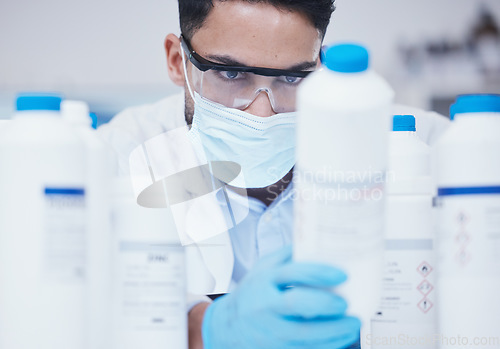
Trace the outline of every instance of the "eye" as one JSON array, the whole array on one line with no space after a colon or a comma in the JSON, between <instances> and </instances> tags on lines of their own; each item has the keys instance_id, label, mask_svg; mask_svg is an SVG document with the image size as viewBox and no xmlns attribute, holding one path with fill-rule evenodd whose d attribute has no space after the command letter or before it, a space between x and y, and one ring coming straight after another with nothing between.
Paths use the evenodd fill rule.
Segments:
<instances>
[{"instance_id":1,"label":"eye","mask_svg":"<svg viewBox=\"0 0 500 349\"><path fill-rule=\"evenodd\" d=\"M283 76L280 78L282 82L291 85L297 85L301 82L303 78L291 76Z\"/></svg>"},{"instance_id":2,"label":"eye","mask_svg":"<svg viewBox=\"0 0 500 349\"><path fill-rule=\"evenodd\" d=\"M248 77L246 73L245 72L231 71L216 71L215 73L215 77L220 81L224 83L242 83L247 81Z\"/></svg>"},{"instance_id":3,"label":"eye","mask_svg":"<svg viewBox=\"0 0 500 349\"><path fill-rule=\"evenodd\" d=\"M224 71L220 73L224 76L222 77L232 80L237 78L239 74L238 72L232 71Z\"/></svg>"}]
</instances>

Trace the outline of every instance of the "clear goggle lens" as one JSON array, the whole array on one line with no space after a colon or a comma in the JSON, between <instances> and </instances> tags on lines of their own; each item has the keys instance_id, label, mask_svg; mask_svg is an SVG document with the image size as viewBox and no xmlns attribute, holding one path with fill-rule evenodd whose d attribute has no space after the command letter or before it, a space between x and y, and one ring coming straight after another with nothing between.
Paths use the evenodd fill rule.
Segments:
<instances>
[{"instance_id":1,"label":"clear goggle lens","mask_svg":"<svg viewBox=\"0 0 500 349\"><path fill-rule=\"evenodd\" d=\"M224 71L218 70L210 70L203 72L193 66L192 73L192 79L194 90L198 92L201 96L212 101L228 107L244 110L255 100L260 93L265 92L268 96L274 112L279 113L296 111L296 101L297 89L301 82L304 78L288 76L264 76L249 72Z\"/></svg>"},{"instance_id":2,"label":"clear goggle lens","mask_svg":"<svg viewBox=\"0 0 500 349\"><path fill-rule=\"evenodd\" d=\"M245 110L263 91L267 94L272 107L275 113L292 112L296 110L296 98L298 88L304 78L313 71L298 71L268 68L223 65L210 61L196 53L181 34L180 40L186 78L189 89L193 89L202 97L227 107ZM190 84L187 74L188 70L187 61L191 61L190 67L192 84Z\"/></svg>"}]
</instances>

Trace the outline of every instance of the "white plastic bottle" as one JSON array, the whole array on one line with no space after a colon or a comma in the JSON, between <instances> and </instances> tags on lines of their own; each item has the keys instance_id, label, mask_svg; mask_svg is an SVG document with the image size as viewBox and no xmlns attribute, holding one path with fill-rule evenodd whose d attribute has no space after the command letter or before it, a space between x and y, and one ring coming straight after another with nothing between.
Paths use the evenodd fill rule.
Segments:
<instances>
[{"instance_id":1,"label":"white plastic bottle","mask_svg":"<svg viewBox=\"0 0 500 349\"><path fill-rule=\"evenodd\" d=\"M0 128L2 128L6 126L8 124L9 120L0 120Z\"/></svg>"},{"instance_id":2,"label":"white plastic bottle","mask_svg":"<svg viewBox=\"0 0 500 349\"><path fill-rule=\"evenodd\" d=\"M373 349L394 349L418 344L418 348L429 349L437 347L433 336L437 333L436 324L436 291L434 243L432 220L432 200L433 194L430 167L430 148L416 134L414 115L394 115L393 130L390 136L389 145L389 159L386 207L385 264L382 282L382 294L380 307L372 321L371 343Z\"/></svg>"},{"instance_id":3,"label":"white plastic bottle","mask_svg":"<svg viewBox=\"0 0 500 349\"><path fill-rule=\"evenodd\" d=\"M294 177L296 193L295 207L294 258L298 260L327 262L342 269L348 274L348 281L336 289L349 303L349 313L360 317L366 330L379 302L383 252L384 199L385 176L387 165L387 142L392 118L391 107L394 93L387 83L378 75L368 68L368 52L364 47L352 44L342 44L331 47L326 53L326 66L306 79L300 87L298 97L297 155Z\"/></svg>"},{"instance_id":4,"label":"white plastic bottle","mask_svg":"<svg viewBox=\"0 0 500 349\"><path fill-rule=\"evenodd\" d=\"M92 127L92 121L87 103L82 101L64 100L61 104L61 113L64 119L72 125L85 143L87 157L86 161L87 177L87 274L86 308L89 339L89 349L108 349L111 342L111 289L112 285L111 278L111 232L110 219L112 164L113 164L112 151L97 135Z\"/></svg>"},{"instance_id":5,"label":"white plastic bottle","mask_svg":"<svg viewBox=\"0 0 500 349\"><path fill-rule=\"evenodd\" d=\"M500 348L500 175L500 95L465 95L459 96L449 112L453 121L449 129L435 145L438 193L438 219L437 223L438 255L438 296L439 340L440 348L478 347L485 348Z\"/></svg>"},{"instance_id":6,"label":"white plastic bottle","mask_svg":"<svg viewBox=\"0 0 500 349\"><path fill-rule=\"evenodd\" d=\"M62 120L59 113L61 98L56 95L22 94L17 99L17 111L0 139L0 315L0 348L5 349L26 349L39 348L62 349L72 348L79 349L87 348L85 320L86 262L86 194L85 147L78 135L67 123Z\"/></svg>"},{"instance_id":7,"label":"white plastic bottle","mask_svg":"<svg viewBox=\"0 0 500 349\"><path fill-rule=\"evenodd\" d=\"M184 250L180 242L172 215L168 208L144 208L137 204L130 177L115 179L114 188L113 210L114 252L114 267L113 318L114 336L113 349L138 349L142 348L157 349L173 348L178 349L188 349L187 322L185 259Z\"/></svg>"},{"instance_id":8,"label":"white plastic bottle","mask_svg":"<svg viewBox=\"0 0 500 349\"><path fill-rule=\"evenodd\" d=\"M9 120L0 120L0 139L2 136L2 132L6 127L9 123Z\"/></svg>"}]
</instances>

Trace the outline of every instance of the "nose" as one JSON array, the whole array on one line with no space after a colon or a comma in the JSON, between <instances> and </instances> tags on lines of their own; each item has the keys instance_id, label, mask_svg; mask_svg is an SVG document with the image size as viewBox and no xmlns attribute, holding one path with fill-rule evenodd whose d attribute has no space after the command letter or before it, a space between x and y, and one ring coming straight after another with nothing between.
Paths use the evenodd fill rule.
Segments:
<instances>
[{"instance_id":1,"label":"nose","mask_svg":"<svg viewBox=\"0 0 500 349\"><path fill-rule=\"evenodd\" d=\"M267 92L264 90L260 92L254 100L244 111L256 116L264 117L268 117L276 114L273 109L271 104L270 97Z\"/></svg>"}]
</instances>

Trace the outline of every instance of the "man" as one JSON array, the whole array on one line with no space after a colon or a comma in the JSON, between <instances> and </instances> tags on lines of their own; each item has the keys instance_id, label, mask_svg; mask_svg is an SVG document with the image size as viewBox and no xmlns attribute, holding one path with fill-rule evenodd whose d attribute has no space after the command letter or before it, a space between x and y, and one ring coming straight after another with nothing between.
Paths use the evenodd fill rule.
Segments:
<instances>
[{"instance_id":1,"label":"man","mask_svg":"<svg viewBox=\"0 0 500 349\"><path fill-rule=\"evenodd\" d=\"M178 0L182 37L168 34L165 44L169 76L174 83L185 88L184 95L169 97L153 105L126 110L99 130L118 152L120 170L127 173L130 153L144 142L162 133L194 123L191 132L200 140L208 155L230 154L240 165L249 202L248 217L229 231L234 257L232 280L238 286L229 294L211 304L206 302L196 304L189 313L190 348L345 348L357 340L360 325L358 320L345 315L347 305L343 299L325 290L343 282L346 277L342 271L322 265L289 262L292 231L292 201L289 184L292 177L293 154L284 142L276 142L276 135L266 138L266 143L252 131L254 123L265 125L268 120L282 119L295 110L294 100L297 87L305 76L319 66L322 41L334 7L333 0ZM429 140L441 127L431 114L417 115L424 139ZM224 117L222 123L217 124L207 111ZM285 135L290 123L280 123ZM245 126L236 129L227 119ZM252 82L250 89L243 85L249 78ZM246 144L249 150L240 150L242 144ZM293 137L288 141L293 145Z\"/></svg>"}]
</instances>

